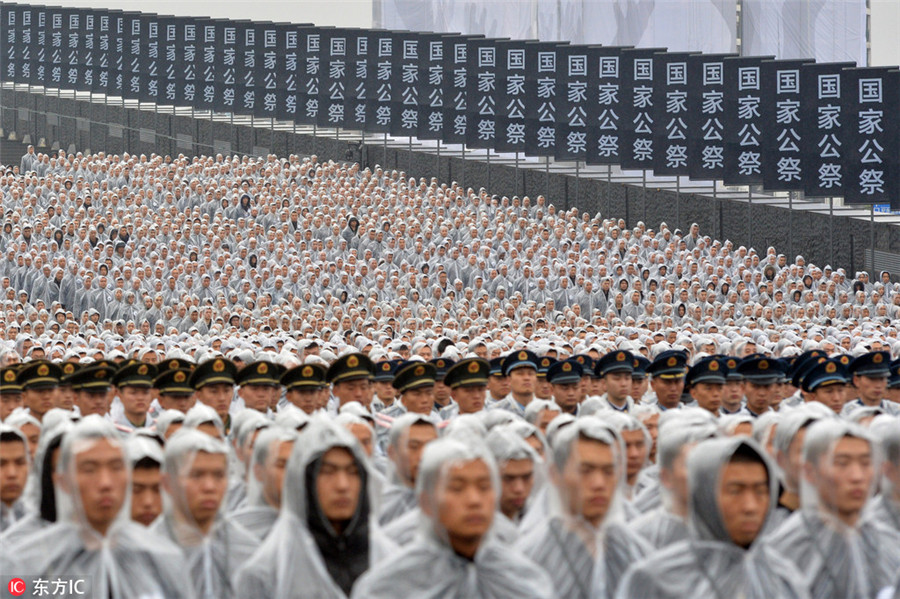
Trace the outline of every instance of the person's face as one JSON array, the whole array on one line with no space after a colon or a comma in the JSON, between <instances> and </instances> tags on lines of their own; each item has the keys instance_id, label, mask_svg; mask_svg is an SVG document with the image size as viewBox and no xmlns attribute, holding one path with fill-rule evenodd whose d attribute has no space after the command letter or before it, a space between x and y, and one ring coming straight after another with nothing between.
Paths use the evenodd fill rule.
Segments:
<instances>
[{"instance_id":1,"label":"person's face","mask_svg":"<svg viewBox=\"0 0 900 599\"><path fill-rule=\"evenodd\" d=\"M418 469L422 454L426 445L437 438L437 433L433 426L424 424L415 424L409 428L405 440L401 440L400 454L396 456L394 447L389 448L389 456L398 464L400 472L406 476L408 482L414 485L418 474Z\"/></svg>"},{"instance_id":2,"label":"person's face","mask_svg":"<svg viewBox=\"0 0 900 599\"><path fill-rule=\"evenodd\" d=\"M572 383L570 384L553 384L553 397L557 404L565 411L570 413L574 411L581 395L581 383Z\"/></svg>"},{"instance_id":3,"label":"person's face","mask_svg":"<svg viewBox=\"0 0 900 599\"><path fill-rule=\"evenodd\" d=\"M667 409L671 409L677 406L684 388L684 378L682 377L671 379L667 379L655 377L651 381L651 386L657 395L659 405Z\"/></svg>"},{"instance_id":4,"label":"person's face","mask_svg":"<svg viewBox=\"0 0 900 599\"><path fill-rule=\"evenodd\" d=\"M434 518L438 526L445 530L452 546L477 544L487 532L492 524L496 501L496 495L489 467L480 459L454 466L448 469L435 506L422 504L423 511Z\"/></svg>"},{"instance_id":5,"label":"person's face","mask_svg":"<svg viewBox=\"0 0 900 599\"><path fill-rule=\"evenodd\" d=\"M720 383L702 382L691 385L691 395L697 402L700 407L705 409L718 416L718 411L722 404L722 400L724 396L724 391L725 385Z\"/></svg>"},{"instance_id":6,"label":"person's face","mask_svg":"<svg viewBox=\"0 0 900 599\"><path fill-rule=\"evenodd\" d=\"M318 388L296 388L286 392L286 399L291 403L308 414L312 414L318 407L319 403L319 397L320 393Z\"/></svg>"},{"instance_id":7,"label":"person's face","mask_svg":"<svg viewBox=\"0 0 900 599\"><path fill-rule=\"evenodd\" d=\"M150 389L145 387L123 386L118 389L118 394L123 405L126 416L137 419L145 417L150 405L151 397Z\"/></svg>"},{"instance_id":8,"label":"person's face","mask_svg":"<svg viewBox=\"0 0 900 599\"><path fill-rule=\"evenodd\" d=\"M493 399L501 399L510 393L510 384L509 377L505 376L489 376L487 387Z\"/></svg>"},{"instance_id":9,"label":"person's face","mask_svg":"<svg viewBox=\"0 0 900 599\"><path fill-rule=\"evenodd\" d=\"M642 430L623 430L621 434L626 446L627 477L630 483L636 480L637 476L645 463L647 455L646 439Z\"/></svg>"},{"instance_id":10,"label":"person's face","mask_svg":"<svg viewBox=\"0 0 900 599\"><path fill-rule=\"evenodd\" d=\"M197 453L189 468L179 474L179 484L182 490L185 502L186 513L202 530L206 531L214 519L224 498L228 486L227 465L227 457L222 454L214 454L201 451Z\"/></svg>"},{"instance_id":11,"label":"person's face","mask_svg":"<svg viewBox=\"0 0 900 599\"><path fill-rule=\"evenodd\" d=\"M632 377L630 372L615 372L606 374L603 378L606 383L606 391L610 399L615 402L620 403L626 399L631 390L632 384Z\"/></svg>"},{"instance_id":12,"label":"person's face","mask_svg":"<svg viewBox=\"0 0 900 599\"><path fill-rule=\"evenodd\" d=\"M322 457L316 481L316 493L320 508L323 514L333 525L350 520L356 513L362 488L362 481L358 465L350 451L344 448L333 448L326 452ZM344 526L335 526L341 530Z\"/></svg>"},{"instance_id":13,"label":"person's face","mask_svg":"<svg viewBox=\"0 0 900 599\"><path fill-rule=\"evenodd\" d=\"M149 526L162 512L161 475L159 468L135 468L132 473L131 519L145 526Z\"/></svg>"},{"instance_id":14,"label":"person's face","mask_svg":"<svg viewBox=\"0 0 900 599\"><path fill-rule=\"evenodd\" d=\"M852 524L866 504L874 474L874 470L871 446L866 440L850 437L844 437L837 442L831 455L822 456L816 464L806 464L806 478L818 488L819 497L824 506L846 522Z\"/></svg>"},{"instance_id":15,"label":"person's face","mask_svg":"<svg viewBox=\"0 0 900 599\"><path fill-rule=\"evenodd\" d=\"M23 391L23 396L24 404L31 412L31 414L40 420L44 414L55 406L57 391L56 387L46 387L48 388L28 389Z\"/></svg>"},{"instance_id":16,"label":"person's face","mask_svg":"<svg viewBox=\"0 0 900 599\"><path fill-rule=\"evenodd\" d=\"M451 390L451 396L456 401L459 406L459 414L477 413L484 409L487 387L486 385L470 385L468 386L460 386Z\"/></svg>"},{"instance_id":17,"label":"person's face","mask_svg":"<svg viewBox=\"0 0 900 599\"><path fill-rule=\"evenodd\" d=\"M718 494L719 509L726 529L733 543L741 547L748 547L757 538L763 527L768 510L770 498L768 474L764 466L757 462L730 462L722 469Z\"/></svg>"},{"instance_id":18,"label":"person's face","mask_svg":"<svg viewBox=\"0 0 900 599\"><path fill-rule=\"evenodd\" d=\"M196 402L193 394L182 394L161 394L158 396L158 400L162 408L167 410L172 409L178 410L186 413Z\"/></svg>"},{"instance_id":19,"label":"person's face","mask_svg":"<svg viewBox=\"0 0 900 599\"><path fill-rule=\"evenodd\" d=\"M367 379L356 379L358 380L345 381L336 383L333 388L335 396L337 397L341 406L350 401L356 401L368 408L371 403L373 394L373 387L371 382Z\"/></svg>"},{"instance_id":20,"label":"person's face","mask_svg":"<svg viewBox=\"0 0 900 599\"><path fill-rule=\"evenodd\" d=\"M255 477L263 482L263 492L266 503L279 510L281 503L283 482L286 465L294 445L293 441L275 442L276 447L269 454L265 463L256 465Z\"/></svg>"},{"instance_id":21,"label":"person's face","mask_svg":"<svg viewBox=\"0 0 900 599\"><path fill-rule=\"evenodd\" d=\"M370 457L373 455L374 449L374 443L373 434L369 427L359 423L353 423L347 428L357 439L365 453Z\"/></svg>"},{"instance_id":22,"label":"person's face","mask_svg":"<svg viewBox=\"0 0 900 599\"><path fill-rule=\"evenodd\" d=\"M747 399L747 406L753 413L760 414L768 410L775 386L774 384L761 384L750 381L746 381L744 385L744 393Z\"/></svg>"},{"instance_id":23,"label":"person's face","mask_svg":"<svg viewBox=\"0 0 900 599\"><path fill-rule=\"evenodd\" d=\"M0 443L0 502L10 507L22 496L28 476L29 466L29 457L26 452L25 444L20 441L10 441Z\"/></svg>"},{"instance_id":24,"label":"person's face","mask_svg":"<svg viewBox=\"0 0 900 599\"><path fill-rule=\"evenodd\" d=\"M223 418L228 412L233 396L233 385L229 383L214 383L203 386L195 392L197 399L204 404L212 408Z\"/></svg>"},{"instance_id":25,"label":"person's face","mask_svg":"<svg viewBox=\"0 0 900 599\"><path fill-rule=\"evenodd\" d=\"M594 440L578 439L562 474L562 484L567 495L571 513L580 514L595 527L601 523L609 508L617 485L616 470L613 451L610 446Z\"/></svg>"},{"instance_id":26,"label":"person's face","mask_svg":"<svg viewBox=\"0 0 900 599\"><path fill-rule=\"evenodd\" d=\"M427 415L432 412L434 401L434 385L426 385L415 389L411 389L404 392L401 397L401 401L409 412Z\"/></svg>"},{"instance_id":27,"label":"person's face","mask_svg":"<svg viewBox=\"0 0 900 599\"><path fill-rule=\"evenodd\" d=\"M877 403L884 397L887 386L887 377L881 377L875 378L867 376L853 375L853 383L861 399L865 402L871 404Z\"/></svg>"},{"instance_id":28,"label":"person's face","mask_svg":"<svg viewBox=\"0 0 900 599\"><path fill-rule=\"evenodd\" d=\"M83 417L92 414L105 415L109 408L110 396L109 390L99 390L93 389L91 390L79 390L76 394L76 402Z\"/></svg>"},{"instance_id":29,"label":"person's face","mask_svg":"<svg viewBox=\"0 0 900 599\"><path fill-rule=\"evenodd\" d=\"M847 400L848 388L845 384L837 383L818 387L812 392L808 394L811 399L822 403L832 409L836 414L840 414L843 407Z\"/></svg>"},{"instance_id":30,"label":"person's face","mask_svg":"<svg viewBox=\"0 0 900 599\"><path fill-rule=\"evenodd\" d=\"M536 381L536 370L526 367L521 368L517 368L509 372L510 391L516 396L526 396L533 395Z\"/></svg>"},{"instance_id":31,"label":"person's face","mask_svg":"<svg viewBox=\"0 0 900 599\"><path fill-rule=\"evenodd\" d=\"M127 492L128 470L123 449L118 443L114 443L107 439L100 439L92 442L88 448L76 454L74 458L75 488L69 491L79 495L85 518L91 527L105 535L108 528L122 507ZM67 483L61 482L64 489Z\"/></svg>"},{"instance_id":32,"label":"person's face","mask_svg":"<svg viewBox=\"0 0 900 599\"><path fill-rule=\"evenodd\" d=\"M0 398L0 421L4 420L16 409L23 406L23 397L22 393L4 392Z\"/></svg>"},{"instance_id":33,"label":"person's face","mask_svg":"<svg viewBox=\"0 0 900 599\"><path fill-rule=\"evenodd\" d=\"M630 394L631 397L638 401L640 400L647 391L649 384L649 380L645 377L639 377L637 378L632 378L632 384Z\"/></svg>"},{"instance_id":34,"label":"person's face","mask_svg":"<svg viewBox=\"0 0 900 599\"><path fill-rule=\"evenodd\" d=\"M671 469L660 469L660 478L661 484L673 494L677 507L686 512L689 492L687 466L687 456L690 450L695 444L689 443L683 446L673 462Z\"/></svg>"},{"instance_id":35,"label":"person's face","mask_svg":"<svg viewBox=\"0 0 900 599\"><path fill-rule=\"evenodd\" d=\"M501 491L500 508L501 512L514 521L516 516L523 510L534 485L534 461L529 459L508 460L501 469Z\"/></svg>"},{"instance_id":36,"label":"person's face","mask_svg":"<svg viewBox=\"0 0 900 599\"><path fill-rule=\"evenodd\" d=\"M270 385L248 385L240 386L238 394L245 402L245 407L266 413L270 402Z\"/></svg>"}]
</instances>

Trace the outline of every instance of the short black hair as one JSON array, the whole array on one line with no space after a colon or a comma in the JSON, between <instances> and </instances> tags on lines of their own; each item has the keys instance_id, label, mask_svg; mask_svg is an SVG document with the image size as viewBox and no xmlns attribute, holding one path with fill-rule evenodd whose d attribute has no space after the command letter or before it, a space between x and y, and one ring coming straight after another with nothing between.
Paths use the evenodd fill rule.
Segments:
<instances>
[{"instance_id":1,"label":"short black hair","mask_svg":"<svg viewBox=\"0 0 900 599\"><path fill-rule=\"evenodd\" d=\"M133 470L146 469L144 470L156 469L160 469L162 465L160 462L153 458L148 456L145 456L133 464Z\"/></svg>"},{"instance_id":2,"label":"short black hair","mask_svg":"<svg viewBox=\"0 0 900 599\"><path fill-rule=\"evenodd\" d=\"M25 443L27 446L27 443L23 436L18 433L11 431L5 431L0 434L0 443L17 442Z\"/></svg>"}]
</instances>

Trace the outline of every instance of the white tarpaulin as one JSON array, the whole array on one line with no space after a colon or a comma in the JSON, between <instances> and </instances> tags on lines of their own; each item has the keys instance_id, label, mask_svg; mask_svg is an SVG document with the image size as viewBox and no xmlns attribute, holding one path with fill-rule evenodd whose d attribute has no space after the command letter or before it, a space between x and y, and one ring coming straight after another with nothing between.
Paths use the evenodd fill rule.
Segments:
<instances>
[{"instance_id":1,"label":"white tarpaulin","mask_svg":"<svg viewBox=\"0 0 900 599\"><path fill-rule=\"evenodd\" d=\"M780 59L814 58L819 62L831 62L854 61L861 66L866 66L866 0L743 0L743 42L745 55L774 55Z\"/></svg>"}]
</instances>

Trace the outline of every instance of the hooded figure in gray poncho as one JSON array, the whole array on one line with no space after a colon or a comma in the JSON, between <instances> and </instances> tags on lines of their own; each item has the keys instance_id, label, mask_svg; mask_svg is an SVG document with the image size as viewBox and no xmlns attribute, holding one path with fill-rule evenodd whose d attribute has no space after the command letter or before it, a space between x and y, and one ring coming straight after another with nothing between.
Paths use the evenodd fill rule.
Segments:
<instances>
[{"instance_id":1,"label":"hooded figure in gray poncho","mask_svg":"<svg viewBox=\"0 0 900 599\"><path fill-rule=\"evenodd\" d=\"M900 565L900 535L885 523L862 517L862 513L871 496L879 466L878 448L867 431L857 425L836 419L829 419L813 423L807 430L803 448L803 473L801 481L801 509L792 515L767 538L768 544L793 561L801 572L813 598L875 597L881 589L893 583Z\"/></svg>"},{"instance_id":2,"label":"hooded figure in gray poncho","mask_svg":"<svg viewBox=\"0 0 900 599\"><path fill-rule=\"evenodd\" d=\"M24 572L51 581L61 575L84 579L89 587L71 596L84 594L111 599L130 599L136 597L194 597L179 547L130 520L130 469L127 455L115 425L97 415L90 415L75 425L65 434L55 475L58 522L3 549L12 564L1 564L4 572Z\"/></svg>"},{"instance_id":3,"label":"hooded figure in gray poncho","mask_svg":"<svg viewBox=\"0 0 900 599\"><path fill-rule=\"evenodd\" d=\"M887 415L880 415L873 420L870 426L871 433L879 439L885 459L883 463L880 494L867 505L864 517L879 522L886 524L900 534L900 419Z\"/></svg>"},{"instance_id":4,"label":"hooded figure in gray poncho","mask_svg":"<svg viewBox=\"0 0 900 599\"><path fill-rule=\"evenodd\" d=\"M617 598L673 598L689 597L723 599L738 597L765 599L776 597L782 599L807 597L806 589L796 583L800 575L783 556L758 541L768 519L772 517L777 499L778 483L775 471L759 446L749 438L735 438L704 440L692 450L688 458L688 479L690 494L688 525L689 537L652 554L630 567L616 594Z\"/></svg>"},{"instance_id":5,"label":"hooded figure in gray poncho","mask_svg":"<svg viewBox=\"0 0 900 599\"><path fill-rule=\"evenodd\" d=\"M395 547L383 538L377 528L374 503L377 492L373 487L368 462L360 445L350 433L324 416L318 415L313 418L293 447L285 472L281 512L271 532L255 555L237 571L238 596L249 598L260 598L297 596L335 599L346 598L364 572L393 553Z\"/></svg>"},{"instance_id":6,"label":"hooded figure in gray poncho","mask_svg":"<svg viewBox=\"0 0 900 599\"><path fill-rule=\"evenodd\" d=\"M586 417L578 420L557 433L552 442L550 477L553 482L549 497L549 516L532 530L524 531L516 547L541 566L553 581L557 594L568 599L612 597L622 575L630 564L650 551L650 545L626 527L624 490L625 486L625 444L614 428L595 417Z\"/></svg>"},{"instance_id":7,"label":"hooded figure in gray poncho","mask_svg":"<svg viewBox=\"0 0 900 599\"><path fill-rule=\"evenodd\" d=\"M229 514L230 518L245 528L261 540L265 538L278 518L283 492L283 478L287 460L298 437L297 431L279 427L271 427L261 432L257 438L254 446L248 474L246 505Z\"/></svg>"},{"instance_id":8,"label":"hooded figure in gray poncho","mask_svg":"<svg viewBox=\"0 0 900 599\"><path fill-rule=\"evenodd\" d=\"M499 494L499 484L496 463L483 443L464 443L457 439L447 438L431 442L425 449L417 482L417 495L422 515L417 538L388 563L372 569L358 581L353 593L353 599L412 597L427 599L454 597L470 599L547 598L556 596L547 577L539 567L513 549L497 542L492 530Z\"/></svg>"},{"instance_id":9,"label":"hooded figure in gray poncho","mask_svg":"<svg viewBox=\"0 0 900 599\"><path fill-rule=\"evenodd\" d=\"M165 447L162 483L164 491L164 514L151 525L151 530L169 539L181 547L196 595L203 599L224 599L234 596L233 578L237 568L249 559L259 544L258 539L245 529L221 514L228 483L228 448L224 442L198 430L185 427L174 434Z\"/></svg>"}]
</instances>

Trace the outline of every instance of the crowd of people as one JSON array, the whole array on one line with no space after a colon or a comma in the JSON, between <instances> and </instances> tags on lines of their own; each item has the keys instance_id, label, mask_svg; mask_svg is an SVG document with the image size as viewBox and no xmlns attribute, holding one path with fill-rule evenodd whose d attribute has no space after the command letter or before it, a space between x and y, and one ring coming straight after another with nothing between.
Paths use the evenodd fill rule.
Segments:
<instances>
[{"instance_id":1,"label":"crowd of people","mask_svg":"<svg viewBox=\"0 0 900 599\"><path fill-rule=\"evenodd\" d=\"M897 334L900 289L889 274L848 273L702 236L696 224L685 231L555 209L544 197L512 199L396 172L304 158L41 155L30 148L18 167L0 167L0 545L0 572L43 577L84 577L97 597L547 597L570 598L697 597L900 598L900 344Z\"/></svg>"}]
</instances>

